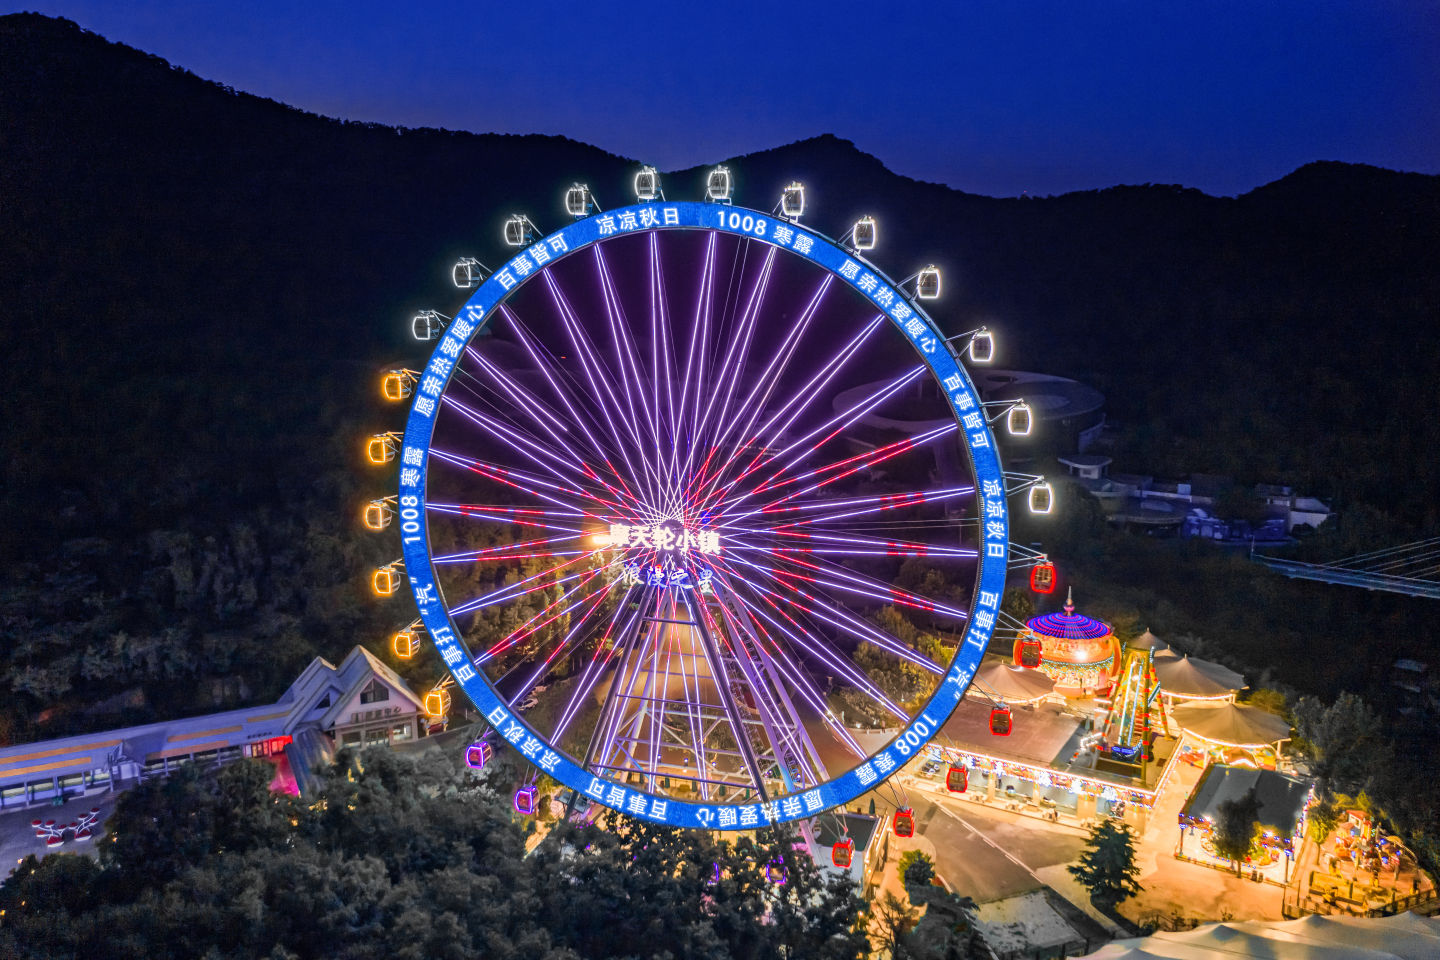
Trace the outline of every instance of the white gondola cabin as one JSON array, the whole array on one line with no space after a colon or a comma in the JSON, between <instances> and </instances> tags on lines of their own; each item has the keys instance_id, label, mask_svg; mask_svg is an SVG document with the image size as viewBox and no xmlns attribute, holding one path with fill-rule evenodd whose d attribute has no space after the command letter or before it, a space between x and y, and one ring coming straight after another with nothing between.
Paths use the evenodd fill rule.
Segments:
<instances>
[{"instance_id":1,"label":"white gondola cabin","mask_svg":"<svg viewBox=\"0 0 1440 960\"><path fill-rule=\"evenodd\" d=\"M988 330L981 328L969 341L967 354L970 361L976 363L989 363L994 358L994 337Z\"/></svg>"},{"instance_id":2,"label":"white gondola cabin","mask_svg":"<svg viewBox=\"0 0 1440 960\"><path fill-rule=\"evenodd\" d=\"M731 199L732 191L732 178L728 167L722 165L711 170L707 177L706 190L707 198L712 201L728 203Z\"/></svg>"},{"instance_id":3,"label":"white gondola cabin","mask_svg":"<svg viewBox=\"0 0 1440 960\"><path fill-rule=\"evenodd\" d=\"M531 223L525 215L514 215L506 220L503 230L503 238L506 245L512 247L519 247L526 246L534 240L534 234Z\"/></svg>"},{"instance_id":4,"label":"white gondola cabin","mask_svg":"<svg viewBox=\"0 0 1440 960\"><path fill-rule=\"evenodd\" d=\"M852 230L852 244L855 250L860 251L872 250L876 245L877 239L877 223L873 217L865 216L856 222Z\"/></svg>"},{"instance_id":5,"label":"white gondola cabin","mask_svg":"<svg viewBox=\"0 0 1440 960\"><path fill-rule=\"evenodd\" d=\"M412 335L417 341L426 342L435 340L443 332L445 325L444 319L435 310L425 310L416 314L412 320Z\"/></svg>"},{"instance_id":6,"label":"white gondola cabin","mask_svg":"<svg viewBox=\"0 0 1440 960\"><path fill-rule=\"evenodd\" d=\"M565 196L565 204L566 212L574 218L581 219L589 215L592 208L591 196L587 185L576 183L567 189Z\"/></svg>"},{"instance_id":7,"label":"white gondola cabin","mask_svg":"<svg viewBox=\"0 0 1440 960\"><path fill-rule=\"evenodd\" d=\"M941 274L937 266L929 265L919 271L916 277L916 295L919 299L926 300L936 299L940 296L941 288Z\"/></svg>"},{"instance_id":8,"label":"white gondola cabin","mask_svg":"<svg viewBox=\"0 0 1440 960\"><path fill-rule=\"evenodd\" d=\"M1026 402L1020 401L1013 405L1008 411L1006 421L1007 432L1012 436L1021 437L1028 436L1031 432L1033 421L1031 408Z\"/></svg>"},{"instance_id":9,"label":"white gondola cabin","mask_svg":"<svg viewBox=\"0 0 1440 960\"><path fill-rule=\"evenodd\" d=\"M660 195L660 189L658 171L652 166L646 166L636 173L634 180L634 190L637 197L640 201L652 201L658 199Z\"/></svg>"},{"instance_id":10,"label":"white gondola cabin","mask_svg":"<svg viewBox=\"0 0 1440 960\"><path fill-rule=\"evenodd\" d=\"M485 273L479 261L473 258L461 258L452 269L452 281L457 288L464 289L475 289L485 278Z\"/></svg>"},{"instance_id":11,"label":"white gondola cabin","mask_svg":"<svg viewBox=\"0 0 1440 960\"><path fill-rule=\"evenodd\" d=\"M793 221L799 219L805 210L805 187L797 181L793 181L783 189L780 204L782 216Z\"/></svg>"},{"instance_id":12,"label":"white gondola cabin","mask_svg":"<svg viewBox=\"0 0 1440 960\"><path fill-rule=\"evenodd\" d=\"M1037 515L1046 515L1052 511L1054 498L1053 488L1049 482L1041 481L1030 488L1028 496L1028 507L1031 513Z\"/></svg>"}]
</instances>

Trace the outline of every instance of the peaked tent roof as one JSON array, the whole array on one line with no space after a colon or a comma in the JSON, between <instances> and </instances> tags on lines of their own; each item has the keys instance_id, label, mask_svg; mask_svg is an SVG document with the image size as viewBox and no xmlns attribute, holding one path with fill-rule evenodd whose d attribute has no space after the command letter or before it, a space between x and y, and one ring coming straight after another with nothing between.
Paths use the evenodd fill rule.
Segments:
<instances>
[{"instance_id":1,"label":"peaked tent roof","mask_svg":"<svg viewBox=\"0 0 1440 960\"><path fill-rule=\"evenodd\" d=\"M977 670L974 678L986 692L1008 703L1029 703L1040 699L1054 691L1055 681L1039 670L1013 666L999 660L994 660L984 664Z\"/></svg>"},{"instance_id":2,"label":"peaked tent roof","mask_svg":"<svg viewBox=\"0 0 1440 960\"><path fill-rule=\"evenodd\" d=\"M1155 670L1163 692L1180 697L1220 697L1235 692L1244 686L1243 677L1215 664L1194 660L1188 656L1176 657L1157 657L1154 662ZM1236 677L1239 681L1238 686L1232 682Z\"/></svg>"},{"instance_id":3,"label":"peaked tent roof","mask_svg":"<svg viewBox=\"0 0 1440 960\"><path fill-rule=\"evenodd\" d=\"M1282 837L1289 836L1294 830L1310 791L1312 782L1269 770L1259 770L1249 767L1214 764L1207 769L1182 809L1183 814L1190 817L1217 817L1222 803L1240 799L1253 790L1261 806L1256 819Z\"/></svg>"},{"instance_id":4,"label":"peaked tent roof","mask_svg":"<svg viewBox=\"0 0 1440 960\"><path fill-rule=\"evenodd\" d=\"M1440 955L1440 920L1409 913L1387 918L1337 918L1310 916L1299 920L1210 924L1185 933L1159 933L1148 937L1118 940L1087 956L1084 960L1209 960L1213 958L1265 958L1269 960L1427 960Z\"/></svg>"},{"instance_id":5,"label":"peaked tent roof","mask_svg":"<svg viewBox=\"0 0 1440 960\"><path fill-rule=\"evenodd\" d=\"M1177 704L1170 712L1171 719L1185 731L1217 744L1240 747L1262 747L1291 737L1290 725L1284 719L1255 707L1225 701L1218 703ZM1166 681L1161 677L1162 690Z\"/></svg>"}]
</instances>

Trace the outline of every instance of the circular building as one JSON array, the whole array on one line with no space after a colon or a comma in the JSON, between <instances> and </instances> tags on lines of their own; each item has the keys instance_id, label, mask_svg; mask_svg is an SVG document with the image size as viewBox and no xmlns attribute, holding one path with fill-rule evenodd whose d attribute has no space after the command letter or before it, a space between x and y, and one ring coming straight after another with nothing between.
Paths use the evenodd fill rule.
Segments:
<instances>
[{"instance_id":1,"label":"circular building","mask_svg":"<svg viewBox=\"0 0 1440 960\"><path fill-rule=\"evenodd\" d=\"M1110 689L1120 650L1119 643L1108 624L1074 612L1073 593L1068 595L1063 612L1043 615L1029 620L1021 639L1038 639L1041 643L1043 659L1039 669L1055 681L1055 691L1065 696L1085 696L1105 693Z\"/></svg>"}]
</instances>

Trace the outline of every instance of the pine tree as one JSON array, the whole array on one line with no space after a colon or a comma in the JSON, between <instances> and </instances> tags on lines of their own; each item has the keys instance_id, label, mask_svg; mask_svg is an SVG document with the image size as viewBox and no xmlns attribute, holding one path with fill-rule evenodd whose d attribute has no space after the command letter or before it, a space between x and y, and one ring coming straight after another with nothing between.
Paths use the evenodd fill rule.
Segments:
<instances>
[{"instance_id":1,"label":"pine tree","mask_svg":"<svg viewBox=\"0 0 1440 960\"><path fill-rule=\"evenodd\" d=\"M1092 901L1102 908L1112 909L1125 900L1140 892L1141 886L1136 879L1140 871L1135 862L1134 837L1127 826L1113 819L1105 819L1092 829L1087 845L1078 862L1068 868L1070 873L1090 891Z\"/></svg>"}]
</instances>

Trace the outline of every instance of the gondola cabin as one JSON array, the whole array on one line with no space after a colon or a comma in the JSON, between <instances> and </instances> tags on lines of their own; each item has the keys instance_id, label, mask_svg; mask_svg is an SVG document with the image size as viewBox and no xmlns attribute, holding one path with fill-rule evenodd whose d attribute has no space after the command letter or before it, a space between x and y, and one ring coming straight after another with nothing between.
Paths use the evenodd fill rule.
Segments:
<instances>
[{"instance_id":1,"label":"gondola cabin","mask_svg":"<svg viewBox=\"0 0 1440 960\"><path fill-rule=\"evenodd\" d=\"M1016 659L1016 664L1024 668L1033 669L1040 667L1042 660L1042 642L1036 638L1025 638L1019 641Z\"/></svg>"},{"instance_id":2,"label":"gondola cabin","mask_svg":"<svg viewBox=\"0 0 1440 960\"><path fill-rule=\"evenodd\" d=\"M381 383L382 396L388 401L395 402L405 400L411 395L415 377L411 371L402 369L388 371L382 378Z\"/></svg>"},{"instance_id":3,"label":"gondola cabin","mask_svg":"<svg viewBox=\"0 0 1440 960\"><path fill-rule=\"evenodd\" d=\"M804 188L800 182L792 182L782 191L781 204L782 215L791 220L797 220L803 213L805 205Z\"/></svg>"},{"instance_id":4,"label":"gondola cabin","mask_svg":"<svg viewBox=\"0 0 1440 960\"><path fill-rule=\"evenodd\" d=\"M853 839L847 837L833 844L832 851L832 864L836 867L842 869L848 869L853 861L854 845Z\"/></svg>"},{"instance_id":5,"label":"gondola cabin","mask_svg":"<svg viewBox=\"0 0 1440 960\"><path fill-rule=\"evenodd\" d=\"M998 707L993 709L990 714L989 725L990 732L996 736L1010 736L1012 727L1012 715L1008 707Z\"/></svg>"},{"instance_id":6,"label":"gondola cabin","mask_svg":"<svg viewBox=\"0 0 1440 960\"><path fill-rule=\"evenodd\" d=\"M732 183L730 171L724 166L718 166L708 174L706 190L707 196L710 200L720 202L729 202L731 197Z\"/></svg>"},{"instance_id":7,"label":"gondola cabin","mask_svg":"<svg viewBox=\"0 0 1440 960\"><path fill-rule=\"evenodd\" d=\"M506 220L503 231L503 238L506 245L512 247L521 247L532 241L534 237L528 218L523 215L515 215Z\"/></svg>"},{"instance_id":8,"label":"gondola cabin","mask_svg":"<svg viewBox=\"0 0 1440 960\"><path fill-rule=\"evenodd\" d=\"M387 528L393 516L393 510L386 499L378 499L369 502L365 507L363 513L363 523L369 529L375 531L383 530Z\"/></svg>"},{"instance_id":9,"label":"gondola cabin","mask_svg":"<svg viewBox=\"0 0 1440 960\"><path fill-rule=\"evenodd\" d=\"M420 643L416 630L412 628L407 628L394 634L392 641L392 650L398 659L409 660L419 651Z\"/></svg>"},{"instance_id":10,"label":"gondola cabin","mask_svg":"<svg viewBox=\"0 0 1440 960\"><path fill-rule=\"evenodd\" d=\"M855 223L852 233L852 245L858 252L872 249L876 246L877 238L877 224L873 217L865 216Z\"/></svg>"},{"instance_id":11,"label":"gondola cabin","mask_svg":"<svg viewBox=\"0 0 1440 960\"><path fill-rule=\"evenodd\" d=\"M465 753L465 763L470 769L483 770L493 755L493 749L487 741L479 741L467 746Z\"/></svg>"},{"instance_id":12,"label":"gondola cabin","mask_svg":"<svg viewBox=\"0 0 1440 960\"><path fill-rule=\"evenodd\" d=\"M1028 436L1031 432L1033 424L1032 410L1024 401L1017 403L1010 408L1007 414L1007 432L1012 436L1021 437Z\"/></svg>"},{"instance_id":13,"label":"gondola cabin","mask_svg":"<svg viewBox=\"0 0 1440 960\"><path fill-rule=\"evenodd\" d=\"M449 691L443 687L437 687L426 694L423 703L426 714L433 720L440 720L447 716L450 706L451 700Z\"/></svg>"},{"instance_id":14,"label":"gondola cabin","mask_svg":"<svg viewBox=\"0 0 1440 960\"><path fill-rule=\"evenodd\" d=\"M565 204L567 212L573 217L578 219L588 216L590 212L590 197L588 188L584 185L576 183L567 190L565 197Z\"/></svg>"},{"instance_id":15,"label":"gondola cabin","mask_svg":"<svg viewBox=\"0 0 1440 960\"><path fill-rule=\"evenodd\" d=\"M962 764L954 763L949 766L946 777L946 784L947 790L953 793L964 793L968 788L968 769Z\"/></svg>"},{"instance_id":16,"label":"gondola cabin","mask_svg":"<svg viewBox=\"0 0 1440 960\"><path fill-rule=\"evenodd\" d=\"M1030 586L1033 592L1041 594L1049 594L1054 591L1056 580L1056 569L1054 564L1046 560L1043 560L1032 567L1030 575Z\"/></svg>"},{"instance_id":17,"label":"gondola cabin","mask_svg":"<svg viewBox=\"0 0 1440 960\"><path fill-rule=\"evenodd\" d=\"M658 173L654 167L646 166L634 176L634 190L638 199L642 201L652 201L658 198L660 193Z\"/></svg>"},{"instance_id":18,"label":"gondola cabin","mask_svg":"<svg viewBox=\"0 0 1440 960\"><path fill-rule=\"evenodd\" d=\"M912 808L899 808L895 813L892 820L892 827L895 836L903 838L913 837L915 830L915 822Z\"/></svg>"},{"instance_id":19,"label":"gondola cabin","mask_svg":"<svg viewBox=\"0 0 1440 960\"><path fill-rule=\"evenodd\" d=\"M1052 511L1054 498L1052 486L1047 482L1040 482L1030 488L1028 496L1028 506L1031 513L1037 515L1047 515Z\"/></svg>"},{"instance_id":20,"label":"gondola cabin","mask_svg":"<svg viewBox=\"0 0 1440 960\"><path fill-rule=\"evenodd\" d=\"M372 589L377 596L392 596L397 590L400 583L400 575L393 565L388 565L376 569L372 575Z\"/></svg>"},{"instance_id":21,"label":"gondola cabin","mask_svg":"<svg viewBox=\"0 0 1440 960\"><path fill-rule=\"evenodd\" d=\"M994 336L988 331L983 328L970 339L967 350L970 361L976 363L989 363L994 357Z\"/></svg>"},{"instance_id":22,"label":"gondola cabin","mask_svg":"<svg viewBox=\"0 0 1440 960\"><path fill-rule=\"evenodd\" d=\"M784 885L788 879L788 871L783 862L778 858L767 862L765 870L767 881L776 885Z\"/></svg>"},{"instance_id":23,"label":"gondola cabin","mask_svg":"<svg viewBox=\"0 0 1440 960\"><path fill-rule=\"evenodd\" d=\"M926 300L938 299L941 291L941 275L938 267L931 265L921 269L916 278L916 294L919 299Z\"/></svg>"},{"instance_id":24,"label":"gondola cabin","mask_svg":"<svg viewBox=\"0 0 1440 960\"><path fill-rule=\"evenodd\" d=\"M390 434L379 434L373 436L368 440L366 449L368 458L371 463L378 465L388 464L395 456L396 452L395 438Z\"/></svg>"},{"instance_id":25,"label":"gondola cabin","mask_svg":"<svg viewBox=\"0 0 1440 960\"><path fill-rule=\"evenodd\" d=\"M538 800L538 787L533 784L527 784L517 789L514 795L513 804L515 811L523 816L531 816L535 814Z\"/></svg>"}]
</instances>

